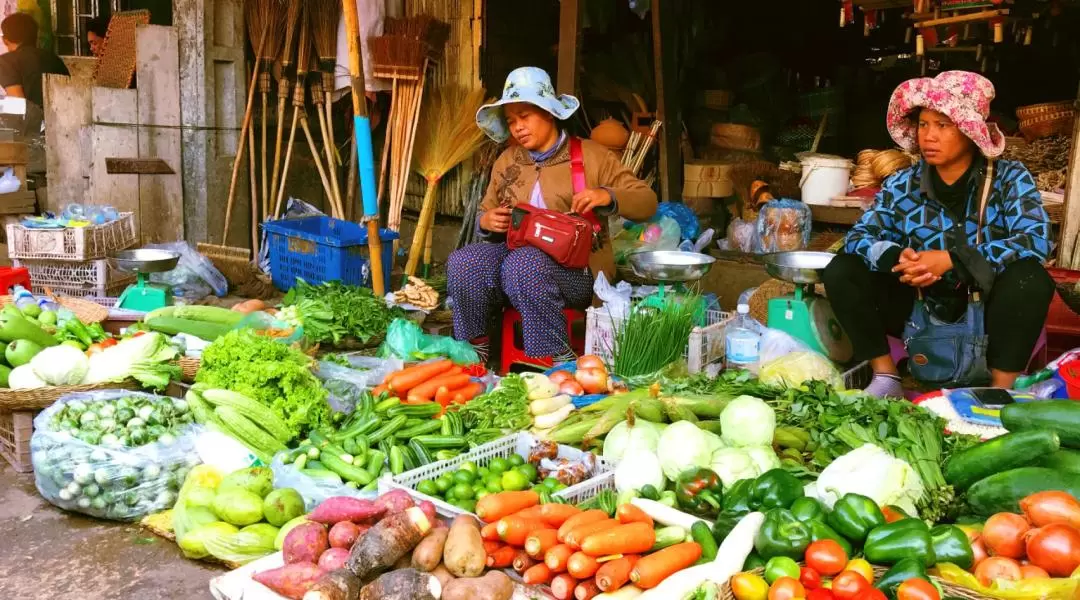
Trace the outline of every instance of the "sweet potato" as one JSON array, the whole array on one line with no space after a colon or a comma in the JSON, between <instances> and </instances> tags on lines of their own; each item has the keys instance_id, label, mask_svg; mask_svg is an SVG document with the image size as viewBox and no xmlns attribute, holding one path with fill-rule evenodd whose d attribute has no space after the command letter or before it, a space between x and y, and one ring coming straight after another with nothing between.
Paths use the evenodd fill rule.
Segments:
<instances>
[{"instance_id":1,"label":"sweet potato","mask_svg":"<svg viewBox=\"0 0 1080 600\"><path fill-rule=\"evenodd\" d=\"M442 591L442 600L510 600L514 592L514 586L512 580L506 575L499 571L491 571L482 577L456 579L448 583Z\"/></svg>"},{"instance_id":2,"label":"sweet potato","mask_svg":"<svg viewBox=\"0 0 1080 600\"><path fill-rule=\"evenodd\" d=\"M368 580L387 570L399 560L413 550L431 528L432 524L419 508L413 507L405 511L387 516L362 535L352 547L346 567L362 580Z\"/></svg>"},{"instance_id":3,"label":"sweet potato","mask_svg":"<svg viewBox=\"0 0 1080 600\"><path fill-rule=\"evenodd\" d=\"M477 521L469 515L461 515L453 520L444 548L443 560L448 570L457 577L476 577L484 572L487 556L484 550L479 528Z\"/></svg>"},{"instance_id":4,"label":"sweet potato","mask_svg":"<svg viewBox=\"0 0 1080 600\"><path fill-rule=\"evenodd\" d=\"M407 509L415 506L415 503L409 494L403 490L399 489L394 489L380 496L374 500L374 505L383 508L386 515L390 515L405 511Z\"/></svg>"},{"instance_id":5,"label":"sweet potato","mask_svg":"<svg viewBox=\"0 0 1080 600\"><path fill-rule=\"evenodd\" d=\"M345 563L349 556L349 550L342 548L330 548L322 553L317 564L322 569L328 572L344 568Z\"/></svg>"},{"instance_id":6,"label":"sweet potato","mask_svg":"<svg viewBox=\"0 0 1080 600\"><path fill-rule=\"evenodd\" d=\"M329 543L331 548L339 548L348 551L359 537L361 532L359 526L350 521L341 521L332 526L329 531L328 537Z\"/></svg>"},{"instance_id":7,"label":"sweet potato","mask_svg":"<svg viewBox=\"0 0 1080 600\"><path fill-rule=\"evenodd\" d=\"M308 522L295 527L287 534L283 543L283 557L286 564L299 563L317 563L323 552L329 548L328 536L326 527L320 523Z\"/></svg>"},{"instance_id":8,"label":"sweet potato","mask_svg":"<svg viewBox=\"0 0 1080 600\"><path fill-rule=\"evenodd\" d=\"M329 498L322 502L307 517L310 521L331 525L342 521L361 522L382 516L386 510L386 506L370 501L351 497L339 496Z\"/></svg>"},{"instance_id":9,"label":"sweet potato","mask_svg":"<svg viewBox=\"0 0 1080 600\"><path fill-rule=\"evenodd\" d=\"M440 526L432 529L416 547L413 551L411 561L411 567L423 572L430 572L442 562L443 551L449 531L447 527Z\"/></svg>"},{"instance_id":10,"label":"sweet potato","mask_svg":"<svg viewBox=\"0 0 1080 600\"><path fill-rule=\"evenodd\" d=\"M346 569L338 569L325 573L319 579L311 589L304 594L303 600L353 600L358 597L363 583Z\"/></svg>"},{"instance_id":11,"label":"sweet potato","mask_svg":"<svg viewBox=\"0 0 1080 600\"><path fill-rule=\"evenodd\" d=\"M287 598L294 600L302 600L306 592L311 589L324 573L317 565L311 562L295 562L282 567L254 574L253 579L269 588L273 591Z\"/></svg>"},{"instance_id":12,"label":"sweet potato","mask_svg":"<svg viewBox=\"0 0 1080 600\"><path fill-rule=\"evenodd\" d=\"M417 505L424 513L433 523L437 520L437 514L435 505L431 502L426 500L421 502Z\"/></svg>"},{"instance_id":13,"label":"sweet potato","mask_svg":"<svg viewBox=\"0 0 1080 600\"><path fill-rule=\"evenodd\" d=\"M408 568L393 571L382 575L360 590L358 600L438 600L442 594L442 586L436 577L428 573L422 573L414 569Z\"/></svg>"},{"instance_id":14,"label":"sweet potato","mask_svg":"<svg viewBox=\"0 0 1080 600\"><path fill-rule=\"evenodd\" d=\"M435 569L431 571L431 574L437 578L444 589L447 584L456 578L448 571L444 565L440 564Z\"/></svg>"}]
</instances>

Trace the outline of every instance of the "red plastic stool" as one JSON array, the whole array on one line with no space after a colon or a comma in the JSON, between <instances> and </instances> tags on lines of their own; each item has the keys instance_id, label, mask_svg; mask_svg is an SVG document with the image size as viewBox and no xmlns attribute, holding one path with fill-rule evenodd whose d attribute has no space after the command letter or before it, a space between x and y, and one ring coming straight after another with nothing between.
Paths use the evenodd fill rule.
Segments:
<instances>
[{"instance_id":1,"label":"red plastic stool","mask_svg":"<svg viewBox=\"0 0 1080 600\"><path fill-rule=\"evenodd\" d=\"M23 267L0 267L0 291L4 294L11 294L11 290L17 285L20 285L29 291L31 288L31 279L27 268Z\"/></svg>"},{"instance_id":2,"label":"red plastic stool","mask_svg":"<svg viewBox=\"0 0 1080 600\"><path fill-rule=\"evenodd\" d=\"M521 314L513 308L508 308L503 311L501 332L500 373L504 374L509 373L512 366L518 364L540 367L551 368L553 364L552 357L531 357L526 354L523 348L523 343L517 343L522 336L521 329ZM572 350L580 355L584 352L584 333L574 336L574 323L580 323L584 327L586 316L584 310L564 309L563 313L566 320L567 334Z\"/></svg>"}]
</instances>

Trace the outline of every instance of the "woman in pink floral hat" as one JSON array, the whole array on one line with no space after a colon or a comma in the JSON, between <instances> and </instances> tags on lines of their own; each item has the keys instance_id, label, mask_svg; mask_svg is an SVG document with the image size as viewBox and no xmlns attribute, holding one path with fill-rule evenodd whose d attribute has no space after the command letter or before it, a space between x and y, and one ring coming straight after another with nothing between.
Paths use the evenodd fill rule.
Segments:
<instances>
[{"instance_id":1,"label":"woman in pink floral hat","mask_svg":"<svg viewBox=\"0 0 1080 600\"><path fill-rule=\"evenodd\" d=\"M995 124L986 122L995 93L992 82L979 74L950 70L935 77L908 80L895 89L888 108L887 127L894 141L906 150L920 152L920 162L887 178L873 208L866 212L845 238L844 253L836 257L825 271L824 283L837 317L852 342L857 360L869 360L875 375L867 390L879 396L903 397L897 365L890 356L886 335L899 335L916 320L915 313L925 308L933 323L956 323L970 317L969 300L979 298L988 345L979 349L985 357L982 370L992 387L1010 388L1025 369L1042 330L1055 287L1042 265L1052 250L1048 218L1032 175L1019 161L993 160L1005 150L1004 136ZM925 368L926 355L913 354L912 362Z\"/></svg>"}]
</instances>

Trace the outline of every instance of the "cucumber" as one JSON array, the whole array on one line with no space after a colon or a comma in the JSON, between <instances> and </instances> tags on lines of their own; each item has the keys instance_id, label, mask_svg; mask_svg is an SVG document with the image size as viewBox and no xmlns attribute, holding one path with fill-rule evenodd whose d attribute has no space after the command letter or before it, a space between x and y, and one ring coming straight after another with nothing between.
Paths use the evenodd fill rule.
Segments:
<instances>
[{"instance_id":1,"label":"cucumber","mask_svg":"<svg viewBox=\"0 0 1080 600\"><path fill-rule=\"evenodd\" d=\"M1042 491L1063 491L1080 497L1080 474L1066 473L1042 467L1021 467L992 475L977 482L967 491L967 502L972 512L979 516L987 517L1000 512L1020 513L1019 501L1029 495Z\"/></svg>"},{"instance_id":2,"label":"cucumber","mask_svg":"<svg viewBox=\"0 0 1080 600\"><path fill-rule=\"evenodd\" d=\"M963 490L980 480L996 473L1032 464L1059 449L1060 442L1057 434L1050 430L1040 429L1018 431L994 438L954 455L944 469L945 480L959 490Z\"/></svg>"},{"instance_id":3,"label":"cucumber","mask_svg":"<svg viewBox=\"0 0 1080 600\"><path fill-rule=\"evenodd\" d=\"M1035 429L1047 429L1055 431L1060 439L1061 446L1080 449L1080 403L1072 400L1045 400L1010 404L1003 407L1000 412L1000 418L1005 428L1012 432Z\"/></svg>"},{"instance_id":4,"label":"cucumber","mask_svg":"<svg viewBox=\"0 0 1080 600\"><path fill-rule=\"evenodd\" d=\"M1043 457L1035 465L1048 468L1063 472L1080 474L1080 451L1067 449L1061 449Z\"/></svg>"},{"instance_id":5,"label":"cucumber","mask_svg":"<svg viewBox=\"0 0 1080 600\"><path fill-rule=\"evenodd\" d=\"M708 524L703 521L696 521L692 527L690 532L693 540L699 544L702 550L701 559L707 562L715 559L718 552L718 545Z\"/></svg>"},{"instance_id":6,"label":"cucumber","mask_svg":"<svg viewBox=\"0 0 1080 600\"><path fill-rule=\"evenodd\" d=\"M424 447L430 450L451 449L464 448L467 444L465 437L455 436L429 435L422 435L414 438L415 440L424 445Z\"/></svg>"},{"instance_id":7,"label":"cucumber","mask_svg":"<svg viewBox=\"0 0 1080 600\"><path fill-rule=\"evenodd\" d=\"M421 420L421 423L407 428L400 429L394 433L394 437L407 440L417 436L432 434L439 432L442 426L440 421L432 419Z\"/></svg>"},{"instance_id":8,"label":"cucumber","mask_svg":"<svg viewBox=\"0 0 1080 600\"><path fill-rule=\"evenodd\" d=\"M408 418L404 415L398 415L386 422L378 429L368 434L369 443L376 443L389 438L395 432L403 427Z\"/></svg>"}]
</instances>

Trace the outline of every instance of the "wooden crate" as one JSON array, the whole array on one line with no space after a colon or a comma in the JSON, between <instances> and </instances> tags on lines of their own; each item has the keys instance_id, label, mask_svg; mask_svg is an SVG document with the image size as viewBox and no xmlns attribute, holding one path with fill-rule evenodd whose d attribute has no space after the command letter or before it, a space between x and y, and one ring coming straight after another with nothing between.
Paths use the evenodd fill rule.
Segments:
<instances>
[{"instance_id":1,"label":"wooden crate","mask_svg":"<svg viewBox=\"0 0 1080 600\"><path fill-rule=\"evenodd\" d=\"M26 473L33 471L31 456L30 443L33 431L33 421L36 411L0 411L0 456L7 460L17 472Z\"/></svg>"}]
</instances>

